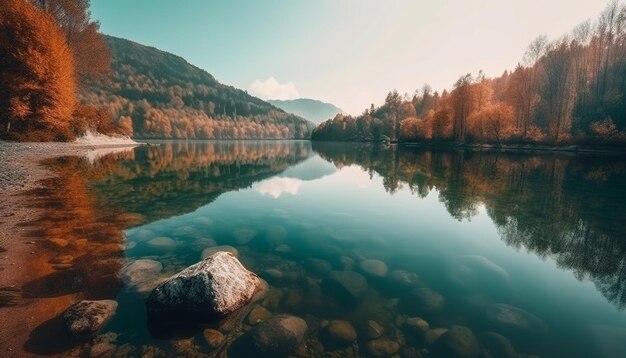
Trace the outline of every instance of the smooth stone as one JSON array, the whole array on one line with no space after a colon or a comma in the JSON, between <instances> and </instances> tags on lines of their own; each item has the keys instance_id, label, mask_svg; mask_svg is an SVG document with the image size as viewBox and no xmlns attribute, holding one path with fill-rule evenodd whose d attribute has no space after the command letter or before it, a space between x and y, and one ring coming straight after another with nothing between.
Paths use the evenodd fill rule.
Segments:
<instances>
[{"instance_id":1,"label":"smooth stone","mask_svg":"<svg viewBox=\"0 0 626 358\"><path fill-rule=\"evenodd\" d=\"M171 232L175 236L193 236L197 234L198 234L198 230L192 226L191 226L185 225L187 226L182 226L178 227Z\"/></svg>"},{"instance_id":2,"label":"smooth stone","mask_svg":"<svg viewBox=\"0 0 626 358\"><path fill-rule=\"evenodd\" d=\"M332 266L327 260L312 258L310 258L303 261L303 266L308 270L313 273L320 275L324 275L332 270Z\"/></svg>"},{"instance_id":3,"label":"smooth stone","mask_svg":"<svg viewBox=\"0 0 626 358\"><path fill-rule=\"evenodd\" d=\"M223 334L219 331L214 329L210 329L205 329L203 332L204 339L206 343L209 347L213 349L217 348L223 344L225 338Z\"/></svg>"},{"instance_id":4,"label":"smooth stone","mask_svg":"<svg viewBox=\"0 0 626 358\"><path fill-rule=\"evenodd\" d=\"M154 238L155 234L152 230L146 229L137 229L131 236L134 240L141 241L146 241L151 239Z\"/></svg>"},{"instance_id":5,"label":"smooth stone","mask_svg":"<svg viewBox=\"0 0 626 358\"><path fill-rule=\"evenodd\" d=\"M113 357L116 349L116 346L108 342L100 342L92 345L89 351L89 358L96 358Z\"/></svg>"},{"instance_id":6,"label":"smooth stone","mask_svg":"<svg viewBox=\"0 0 626 358\"><path fill-rule=\"evenodd\" d=\"M148 246L159 249L170 250L175 248L177 244L174 240L168 237L159 237L152 239L147 242Z\"/></svg>"},{"instance_id":7,"label":"smooth stone","mask_svg":"<svg viewBox=\"0 0 626 358\"><path fill-rule=\"evenodd\" d=\"M487 308L486 316L489 322L499 327L506 329L510 329L541 334L545 333L547 326L541 319L530 313L514 306L506 304L493 304Z\"/></svg>"},{"instance_id":8,"label":"smooth stone","mask_svg":"<svg viewBox=\"0 0 626 358\"><path fill-rule=\"evenodd\" d=\"M342 256L339 258L339 262L342 266L343 270L350 271L354 268L354 261L351 257L347 256Z\"/></svg>"},{"instance_id":9,"label":"smooth stone","mask_svg":"<svg viewBox=\"0 0 626 358\"><path fill-rule=\"evenodd\" d=\"M493 332L489 332L480 336L480 341L483 347L488 350L492 357L513 358L517 358L518 356L509 339L497 333Z\"/></svg>"},{"instance_id":10,"label":"smooth stone","mask_svg":"<svg viewBox=\"0 0 626 358\"><path fill-rule=\"evenodd\" d=\"M108 323L115 314L118 304L115 300L107 300L93 301L83 300L75 303L68 307L62 314L62 318L65 326L72 335L77 338L86 340L95 337L100 330Z\"/></svg>"},{"instance_id":11,"label":"smooth stone","mask_svg":"<svg viewBox=\"0 0 626 358\"><path fill-rule=\"evenodd\" d=\"M253 307L248 316L247 322L251 325L255 325L267 320L271 318L272 316L271 312L262 306L258 305L254 306L256 307Z\"/></svg>"},{"instance_id":12,"label":"smooth stone","mask_svg":"<svg viewBox=\"0 0 626 358\"><path fill-rule=\"evenodd\" d=\"M186 318L199 318L222 317L246 305L252 298L257 288L261 286L261 281L257 275L245 269L233 254L224 251L220 251L187 268L170 278L152 291L147 301L148 313L163 315L182 316Z\"/></svg>"},{"instance_id":13,"label":"smooth stone","mask_svg":"<svg viewBox=\"0 0 626 358\"><path fill-rule=\"evenodd\" d=\"M126 264L121 268L121 276L123 280L127 285L134 286L153 279L162 271L163 265L157 261L149 259L139 259Z\"/></svg>"},{"instance_id":14,"label":"smooth stone","mask_svg":"<svg viewBox=\"0 0 626 358\"><path fill-rule=\"evenodd\" d=\"M413 333L418 334L422 334L429 330L429 326L428 322L423 319L419 317L409 317L405 322L405 326Z\"/></svg>"},{"instance_id":15,"label":"smooth stone","mask_svg":"<svg viewBox=\"0 0 626 358\"><path fill-rule=\"evenodd\" d=\"M280 226L273 226L266 229L265 232L265 237L267 242L270 246L275 247L281 244L286 240L287 236L287 231L284 227Z\"/></svg>"},{"instance_id":16,"label":"smooth stone","mask_svg":"<svg viewBox=\"0 0 626 358\"><path fill-rule=\"evenodd\" d=\"M441 335L445 334L448 330L447 328L436 328L434 329L430 329L424 333L424 337L426 341L429 345L432 345Z\"/></svg>"},{"instance_id":17,"label":"smooth stone","mask_svg":"<svg viewBox=\"0 0 626 358\"><path fill-rule=\"evenodd\" d=\"M194 247L198 248L202 248L202 249L216 246L218 245L216 241L214 239L207 237L203 237L198 239L193 242Z\"/></svg>"},{"instance_id":18,"label":"smooth stone","mask_svg":"<svg viewBox=\"0 0 626 358\"><path fill-rule=\"evenodd\" d=\"M478 357L480 353L480 347L476 338L473 333L469 328L462 326L452 326L449 330L439 337L433 344L433 353L437 356L455 358L471 358Z\"/></svg>"},{"instance_id":19,"label":"smooth stone","mask_svg":"<svg viewBox=\"0 0 626 358\"><path fill-rule=\"evenodd\" d=\"M328 324L327 329L330 337L337 343L344 344L348 344L352 342L357 339L357 334L353 326L349 322L341 320L331 320Z\"/></svg>"},{"instance_id":20,"label":"smooth stone","mask_svg":"<svg viewBox=\"0 0 626 358\"><path fill-rule=\"evenodd\" d=\"M430 313L442 311L444 307L444 299L442 295L431 289L426 287L413 289L406 299L405 303L410 310L418 314L422 312L426 313Z\"/></svg>"},{"instance_id":21,"label":"smooth stone","mask_svg":"<svg viewBox=\"0 0 626 358\"><path fill-rule=\"evenodd\" d=\"M286 357L296 350L303 341L308 329L306 321L298 317L287 315L279 315L272 318L255 326L236 341L233 345L233 349L232 356L280 357Z\"/></svg>"},{"instance_id":22,"label":"smooth stone","mask_svg":"<svg viewBox=\"0 0 626 358\"><path fill-rule=\"evenodd\" d=\"M256 231L249 229L238 229L233 232L233 234L235 239L235 243L238 245L245 245L247 244L254 239L256 235Z\"/></svg>"},{"instance_id":23,"label":"smooth stone","mask_svg":"<svg viewBox=\"0 0 626 358\"><path fill-rule=\"evenodd\" d=\"M202 259L205 259L209 257L218 252L228 252L230 253L237 258L239 258L239 252L235 247L227 245L221 245L219 246L209 247L203 250L201 256Z\"/></svg>"},{"instance_id":24,"label":"smooth stone","mask_svg":"<svg viewBox=\"0 0 626 358\"><path fill-rule=\"evenodd\" d=\"M262 271L262 275L265 279L277 281L283 279L284 275L280 270L274 269L267 269Z\"/></svg>"},{"instance_id":25,"label":"smooth stone","mask_svg":"<svg viewBox=\"0 0 626 358\"><path fill-rule=\"evenodd\" d=\"M387 338L377 338L379 339L372 340L367 343L367 351L369 355L376 357L388 357L392 356L397 353L400 348L400 344L396 342Z\"/></svg>"},{"instance_id":26,"label":"smooth stone","mask_svg":"<svg viewBox=\"0 0 626 358\"><path fill-rule=\"evenodd\" d=\"M291 253L292 251L291 247L285 244L281 244L275 248L275 251L279 253Z\"/></svg>"},{"instance_id":27,"label":"smooth stone","mask_svg":"<svg viewBox=\"0 0 626 358\"><path fill-rule=\"evenodd\" d=\"M332 294L333 294L340 299L347 300L356 300L363 296L367 289L368 288L367 281L361 274L350 271L331 271L322 283L325 288Z\"/></svg>"},{"instance_id":28,"label":"smooth stone","mask_svg":"<svg viewBox=\"0 0 626 358\"><path fill-rule=\"evenodd\" d=\"M389 282L394 286L401 288L410 288L416 286L419 282L419 278L417 274L408 271L400 270L395 270L390 273L389 278Z\"/></svg>"},{"instance_id":29,"label":"smooth stone","mask_svg":"<svg viewBox=\"0 0 626 358\"><path fill-rule=\"evenodd\" d=\"M380 324L377 322L372 320L368 320L367 325L367 331L369 338L373 339L378 338L384 333L384 327Z\"/></svg>"},{"instance_id":30,"label":"smooth stone","mask_svg":"<svg viewBox=\"0 0 626 358\"><path fill-rule=\"evenodd\" d=\"M379 260L373 259L367 259L360 262L359 266L362 271L366 274L370 276L377 277L384 277L387 275L388 271L387 265L383 262Z\"/></svg>"}]
</instances>

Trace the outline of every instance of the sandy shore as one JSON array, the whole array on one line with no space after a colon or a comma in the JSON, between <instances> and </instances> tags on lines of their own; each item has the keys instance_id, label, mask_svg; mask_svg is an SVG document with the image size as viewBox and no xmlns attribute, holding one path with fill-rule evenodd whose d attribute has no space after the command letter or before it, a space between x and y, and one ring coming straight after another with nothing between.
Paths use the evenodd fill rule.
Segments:
<instances>
[{"instance_id":1,"label":"sandy shore","mask_svg":"<svg viewBox=\"0 0 626 358\"><path fill-rule=\"evenodd\" d=\"M100 143L93 145L86 143L19 143L0 141L0 357L19 357L35 355L24 350L24 346L32 332L41 322L50 319L72 302L73 297L58 297L52 300L35 300L22 297L20 288L26 283L37 278L41 273L41 267L45 266L37 252L44 251L43 238L38 235L35 223L44 213L43 209L34 205L36 193L54 174L41 164L43 160L60 156L83 156L89 159L99 157L108 148L113 151L129 147L130 143Z\"/></svg>"}]
</instances>

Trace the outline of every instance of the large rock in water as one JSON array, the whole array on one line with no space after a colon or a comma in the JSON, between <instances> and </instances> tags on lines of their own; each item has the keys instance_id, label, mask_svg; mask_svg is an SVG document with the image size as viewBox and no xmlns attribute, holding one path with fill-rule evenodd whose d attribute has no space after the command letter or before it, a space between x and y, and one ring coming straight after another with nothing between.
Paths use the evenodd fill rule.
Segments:
<instances>
[{"instance_id":1,"label":"large rock in water","mask_svg":"<svg viewBox=\"0 0 626 358\"><path fill-rule=\"evenodd\" d=\"M254 327L249 331L234 342L229 351L229 356L256 357L288 357L302 343L308 329L307 323L302 319L294 316L286 315L278 315Z\"/></svg>"},{"instance_id":2,"label":"large rock in water","mask_svg":"<svg viewBox=\"0 0 626 358\"><path fill-rule=\"evenodd\" d=\"M233 254L226 252L218 252L187 268L170 278L152 291L147 301L148 313L183 318L206 319L226 316L247 304L252 298L257 288L262 284L257 275L245 269Z\"/></svg>"},{"instance_id":3,"label":"large rock in water","mask_svg":"<svg viewBox=\"0 0 626 358\"><path fill-rule=\"evenodd\" d=\"M64 311L62 315L63 322L71 335L77 338L86 340L92 338L97 335L100 330L108 323L115 313L118 305L116 301L110 300L91 301L83 300L73 304Z\"/></svg>"}]
</instances>

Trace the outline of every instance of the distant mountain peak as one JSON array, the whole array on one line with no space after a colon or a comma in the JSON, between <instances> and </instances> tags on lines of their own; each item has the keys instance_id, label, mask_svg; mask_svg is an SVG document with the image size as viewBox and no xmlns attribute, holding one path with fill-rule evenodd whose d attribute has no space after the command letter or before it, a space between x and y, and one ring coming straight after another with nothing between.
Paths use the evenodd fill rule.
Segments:
<instances>
[{"instance_id":1,"label":"distant mountain peak","mask_svg":"<svg viewBox=\"0 0 626 358\"><path fill-rule=\"evenodd\" d=\"M269 103L287 112L297 115L317 124L332 118L339 113L345 113L344 111L333 104L314 99L306 98L297 98L299 99L283 100L268 100Z\"/></svg>"}]
</instances>

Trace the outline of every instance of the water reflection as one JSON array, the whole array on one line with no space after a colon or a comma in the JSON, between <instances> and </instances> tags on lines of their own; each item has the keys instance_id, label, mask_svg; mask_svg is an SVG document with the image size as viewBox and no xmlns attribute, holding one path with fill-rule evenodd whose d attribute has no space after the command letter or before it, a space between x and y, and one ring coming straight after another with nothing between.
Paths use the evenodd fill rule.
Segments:
<instances>
[{"instance_id":1,"label":"water reflection","mask_svg":"<svg viewBox=\"0 0 626 358\"><path fill-rule=\"evenodd\" d=\"M617 351L614 337L621 337L619 319L614 309L572 297L571 310L580 310L580 317L573 317L568 310L546 314L563 300L560 281L536 286L537 277L523 277L515 266L491 251L490 230L510 248L528 250L531 256L554 260L561 269L573 272L580 281L590 280L617 309L626 306L624 220L626 216L625 162L614 158L442 151L356 145L311 144L307 142L173 142L95 158L61 158L48 164L59 176L37 205L48 207L49 215L38 224L51 249L43 259L47 272L22 287L26 296L44 299L71 295L75 298L115 298L119 303L118 314L96 343L113 344L118 356L225 354L230 344L257 322L250 318L223 331L224 340L215 351L209 347L203 327L187 327L166 339L149 331L145 314L145 296L161 281L218 249L235 253L246 267L270 282L269 292L252 308L256 315L294 314L306 318L309 328L304 354L364 355L367 351L369 322L374 320L403 355L420 354L420 349L436 349L430 342L452 325L465 324L477 333L484 353L497 355L492 345L508 341L513 353L575 356ZM62 342L58 319L39 324L26 348L29 352L87 354L92 346L50 345ZM359 338L349 348L332 342L324 325L333 319L346 320L355 326ZM430 323L429 334L415 333L421 323L417 315ZM409 211L423 207L421 219ZM572 292L588 294L588 289L578 287ZM528 270L546 269L535 262ZM478 220L483 226L469 226Z\"/></svg>"},{"instance_id":2,"label":"water reflection","mask_svg":"<svg viewBox=\"0 0 626 358\"><path fill-rule=\"evenodd\" d=\"M497 227L502 240L512 247L526 249L541 257L553 257L561 268L572 270L580 280L590 279L608 300L622 310L626 305L626 227L623 221L626 216L626 186L624 182L626 171L626 162L612 157L593 157L557 155L533 155L454 151L427 151L414 148L383 147L367 148L358 145L314 144L314 150L324 158L339 166L357 164L367 171L381 174L386 192L393 193L406 185L416 196L424 198L435 189L439 194L439 200L453 217L459 220L470 220L477 215L479 207L484 205L489 216Z\"/></svg>"}]
</instances>

